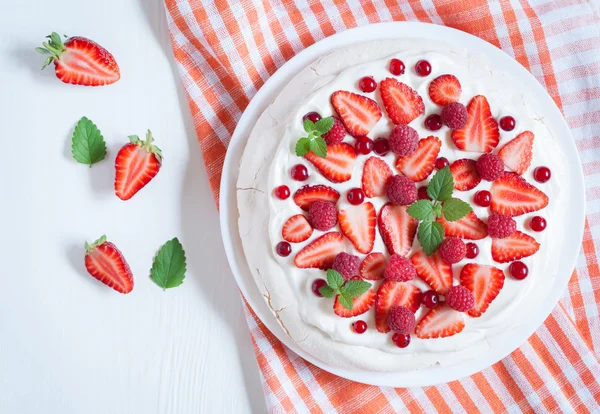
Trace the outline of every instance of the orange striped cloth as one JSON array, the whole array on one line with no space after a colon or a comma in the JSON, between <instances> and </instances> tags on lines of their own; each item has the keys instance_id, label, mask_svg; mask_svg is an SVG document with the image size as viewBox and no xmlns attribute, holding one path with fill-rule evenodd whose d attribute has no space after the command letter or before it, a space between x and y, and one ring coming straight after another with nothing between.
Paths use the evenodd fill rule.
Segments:
<instances>
[{"instance_id":1,"label":"orange striped cloth","mask_svg":"<svg viewBox=\"0 0 600 414\"><path fill-rule=\"evenodd\" d=\"M600 20L590 1L580 0L551 1L503 0L488 3L482 0L410 0L401 4L391 0L344 1L340 0L275 0L237 1L165 0L174 54L186 90L214 196L218 203L220 174L229 139L244 109L260 87L278 68L297 53L317 41L345 29L382 21L421 21L450 26L475 35L504 50L530 71L548 91L565 115L577 144L585 173L587 197L587 217L581 254L565 295L546 321L527 342L505 359L470 377L438 386L404 389L381 388L352 382L323 371L300 358L280 343L248 308L248 321L261 374L268 408L272 412L431 412L600 412L600 316L600 268L598 263L600 239Z\"/></svg>"}]
</instances>

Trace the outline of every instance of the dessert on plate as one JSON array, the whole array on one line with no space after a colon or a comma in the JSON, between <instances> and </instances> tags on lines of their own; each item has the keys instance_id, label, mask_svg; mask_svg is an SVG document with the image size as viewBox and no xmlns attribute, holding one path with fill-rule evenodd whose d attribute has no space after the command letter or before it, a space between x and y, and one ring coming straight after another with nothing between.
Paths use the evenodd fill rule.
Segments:
<instances>
[{"instance_id":1,"label":"dessert on plate","mask_svg":"<svg viewBox=\"0 0 600 414\"><path fill-rule=\"evenodd\" d=\"M565 166L558 144L537 108L534 97L524 96L517 80L491 66L483 56L471 56L457 47L438 42L412 39L372 42L350 46L328 53L295 76L256 121L242 158L237 187L240 233L247 261L258 288L284 331L301 349L331 366L370 371L405 371L459 363L481 356L498 344L495 336L519 326L545 300L556 275L564 229L561 221L569 186L562 183Z\"/></svg>"}]
</instances>

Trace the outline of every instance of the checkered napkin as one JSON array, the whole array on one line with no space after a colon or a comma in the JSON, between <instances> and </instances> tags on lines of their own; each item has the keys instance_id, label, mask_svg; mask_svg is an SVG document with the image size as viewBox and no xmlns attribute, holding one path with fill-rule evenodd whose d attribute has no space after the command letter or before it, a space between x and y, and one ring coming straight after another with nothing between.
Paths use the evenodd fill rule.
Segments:
<instances>
[{"instance_id":1,"label":"checkered napkin","mask_svg":"<svg viewBox=\"0 0 600 414\"><path fill-rule=\"evenodd\" d=\"M562 111L570 126L583 164L587 199L584 239L576 267L564 296L543 325L522 346L500 362L470 377L442 385L421 388L397 389L364 385L334 376L316 367L297 356L276 339L247 307L247 318L261 374L268 409L272 412L469 412L600 412L600 266L600 19L591 2L580 0L543 1L505 0L489 3L483 0L412 0L400 2L389 0L297 0L241 0L237 1L165 0L168 21L175 58L188 98L214 197L217 203L222 165L230 137L247 104L269 77L295 54L319 40L348 28L384 21L419 21L445 25L473 34L504 50L531 72L546 89Z\"/></svg>"}]
</instances>

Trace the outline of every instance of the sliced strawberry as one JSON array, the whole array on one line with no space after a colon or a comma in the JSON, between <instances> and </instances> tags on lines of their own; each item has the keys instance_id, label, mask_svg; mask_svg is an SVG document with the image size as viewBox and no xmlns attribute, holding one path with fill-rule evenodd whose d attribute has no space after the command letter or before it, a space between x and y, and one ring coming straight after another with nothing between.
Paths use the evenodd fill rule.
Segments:
<instances>
[{"instance_id":1,"label":"sliced strawberry","mask_svg":"<svg viewBox=\"0 0 600 414\"><path fill-rule=\"evenodd\" d=\"M362 186L365 196L370 198L384 195L385 193L387 180L393 175L393 173L387 162L380 158L373 156L368 159L363 167Z\"/></svg>"},{"instance_id":2,"label":"sliced strawberry","mask_svg":"<svg viewBox=\"0 0 600 414\"><path fill-rule=\"evenodd\" d=\"M456 102L459 100L461 93L461 85L458 79L453 75L449 74L445 74L438 77L431 82L429 88L429 96L433 102L439 105L444 106L452 102Z\"/></svg>"},{"instance_id":3,"label":"sliced strawberry","mask_svg":"<svg viewBox=\"0 0 600 414\"><path fill-rule=\"evenodd\" d=\"M413 181L418 182L424 180L430 175L434 168L436 160L440 151L441 145L441 141L438 137L430 136L426 138L419 140L417 148L413 154L406 156L397 158L395 166L401 172Z\"/></svg>"},{"instance_id":4,"label":"sliced strawberry","mask_svg":"<svg viewBox=\"0 0 600 414\"><path fill-rule=\"evenodd\" d=\"M305 241L309 239L313 232L313 229L305 216L301 214L297 214L289 218L285 223L282 229L282 238L287 241L291 243L297 243Z\"/></svg>"},{"instance_id":5,"label":"sliced strawberry","mask_svg":"<svg viewBox=\"0 0 600 414\"><path fill-rule=\"evenodd\" d=\"M365 258L361 264L359 271L360 277L367 280L379 280L383 278L383 273L385 269L386 263L384 255L381 253L369 253Z\"/></svg>"},{"instance_id":6,"label":"sliced strawberry","mask_svg":"<svg viewBox=\"0 0 600 414\"><path fill-rule=\"evenodd\" d=\"M419 309L421 302L421 291L414 285L404 282L385 280L380 286L377 292L377 296L375 304L376 312L376 330L382 333L391 332L387 322L387 315L390 309L397 306L405 306L415 312Z\"/></svg>"},{"instance_id":7,"label":"sliced strawberry","mask_svg":"<svg viewBox=\"0 0 600 414\"><path fill-rule=\"evenodd\" d=\"M367 312L373 305L376 297L376 293L373 289L369 289L369 290L356 298L353 299L353 306L351 310L349 310L342 306L338 300L338 297L335 298L334 307L334 313L341 317L348 318L360 315Z\"/></svg>"},{"instance_id":8,"label":"sliced strawberry","mask_svg":"<svg viewBox=\"0 0 600 414\"><path fill-rule=\"evenodd\" d=\"M460 278L461 285L471 291L475 298L475 306L467 313L473 317L479 317L485 312L491 303L498 295L504 284L505 276L503 271L492 266L473 264L470 263L465 265L461 271Z\"/></svg>"},{"instance_id":9,"label":"sliced strawberry","mask_svg":"<svg viewBox=\"0 0 600 414\"><path fill-rule=\"evenodd\" d=\"M490 190L492 197L491 206L491 210L497 213L512 216L517 216L539 210L547 206L549 201L548 196L534 186L530 184L522 177L514 173L505 172L500 178L493 182Z\"/></svg>"},{"instance_id":10,"label":"sliced strawberry","mask_svg":"<svg viewBox=\"0 0 600 414\"><path fill-rule=\"evenodd\" d=\"M519 231L515 231L511 236L501 239L492 238L492 257L496 262L505 263L528 257L536 253L540 249L540 244L532 237Z\"/></svg>"},{"instance_id":11,"label":"sliced strawberry","mask_svg":"<svg viewBox=\"0 0 600 414\"><path fill-rule=\"evenodd\" d=\"M356 206L351 206L338 212L338 221L342 232L352 243L357 250L361 253L370 253L373 249L376 233L377 216L375 208L371 202L366 202Z\"/></svg>"},{"instance_id":12,"label":"sliced strawberry","mask_svg":"<svg viewBox=\"0 0 600 414\"><path fill-rule=\"evenodd\" d=\"M485 238L488 234L487 225L475 215L475 213L471 211L468 215L459 220L451 222L447 221L443 215L437 220L444 228L444 233L446 237L456 237L471 240L479 240Z\"/></svg>"},{"instance_id":13,"label":"sliced strawberry","mask_svg":"<svg viewBox=\"0 0 600 414\"><path fill-rule=\"evenodd\" d=\"M305 185L296 191L293 198L295 203L304 211L308 211L313 202L320 200L329 201L335 204L341 196L335 189L325 185L313 185L315 186Z\"/></svg>"},{"instance_id":14,"label":"sliced strawberry","mask_svg":"<svg viewBox=\"0 0 600 414\"><path fill-rule=\"evenodd\" d=\"M484 96L478 95L473 98L467 107L468 117L467 123L463 128L452 131L452 139L457 147L462 150L483 153L490 152L498 145L499 139L499 135L498 124L492 115L488 101Z\"/></svg>"},{"instance_id":15,"label":"sliced strawberry","mask_svg":"<svg viewBox=\"0 0 600 414\"><path fill-rule=\"evenodd\" d=\"M420 320L415 329L415 333L418 338L423 339L442 338L449 337L461 332L465 328L465 323L461 312L454 310L445 304L441 304L431 309L421 320Z\"/></svg>"},{"instance_id":16,"label":"sliced strawberry","mask_svg":"<svg viewBox=\"0 0 600 414\"><path fill-rule=\"evenodd\" d=\"M117 154L115 164L116 172L114 185L116 194L121 200L128 200L132 197L152 180L158 173L161 167L162 161L162 154L160 149L153 144L154 139L149 129L146 136L146 141L140 140L138 136L129 136L130 142L122 147Z\"/></svg>"},{"instance_id":17,"label":"sliced strawberry","mask_svg":"<svg viewBox=\"0 0 600 414\"><path fill-rule=\"evenodd\" d=\"M424 104L420 95L408 85L404 84L393 78L387 78L380 82L380 92L387 114L394 124L408 124L424 112Z\"/></svg>"},{"instance_id":18,"label":"sliced strawberry","mask_svg":"<svg viewBox=\"0 0 600 414\"><path fill-rule=\"evenodd\" d=\"M481 181L479 174L476 167L476 161L469 159L458 159L450 165L450 171L454 180L454 189L461 191L467 191L476 187Z\"/></svg>"},{"instance_id":19,"label":"sliced strawberry","mask_svg":"<svg viewBox=\"0 0 600 414\"><path fill-rule=\"evenodd\" d=\"M337 232L330 232L321 236L305 247L295 256L294 263L299 268L319 268L325 270L331 268L334 260L338 253L342 252L344 249L344 238L342 234Z\"/></svg>"},{"instance_id":20,"label":"sliced strawberry","mask_svg":"<svg viewBox=\"0 0 600 414\"><path fill-rule=\"evenodd\" d=\"M413 242L417 229L418 221L408 214L406 206L398 206L391 203L386 203L381 209L379 214L378 223L379 230L383 240L390 254L397 254L402 256L406 256L412 247Z\"/></svg>"},{"instance_id":21,"label":"sliced strawberry","mask_svg":"<svg viewBox=\"0 0 600 414\"><path fill-rule=\"evenodd\" d=\"M411 258L412 263L414 266L418 276L428 284L438 293L444 295L452 285L452 269L451 265L443 261L438 252L436 252L428 257L422 249L414 254Z\"/></svg>"},{"instance_id":22,"label":"sliced strawberry","mask_svg":"<svg viewBox=\"0 0 600 414\"><path fill-rule=\"evenodd\" d=\"M85 257L85 265L89 274L106 285L112 288L118 292L126 294L132 291L134 285L133 276L128 264L120 251L113 243L106 241L106 236L103 236L91 245L85 243L86 252Z\"/></svg>"},{"instance_id":23,"label":"sliced strawberry","mask_svg":"<svg viewBox=\"0 0 600 414\"><path fill-rule=\"evenodd\" d=\"M327 145L327 157L323 158L316 155L311 151L306 154L305 158L313 164L321 173L325 178L334 183L346 182L351 178L357 155L356 150L350 145L346 143Z\"/></svg>"},{"instance_id":24,"label":"sliced strawberry","mask_svg":"<svg viewBox=\"0 0 600 414\"><path fill-rule=\"evenodd\" d=\"M371 99L361 95L346 91L337 91L332 94L331 98L331 102L342 121L347 131L355 137L366 136L377 123L382 116L382 113L377 103Z\"/></svg>"},{"instance_id":25,"label":"sliced strawberry","mask_svg":"<svg viewBox=\"0 0 600 414\"><path fill-rule=\"evenodd\" d=\"M499 150L498 154L502 159L505 165L517 174L521 175L527 171L531 163L533 155L532 148L533 148L534 134L530 131L524 131L515 138L510 141Z\"/></svg>"}]
</instances>

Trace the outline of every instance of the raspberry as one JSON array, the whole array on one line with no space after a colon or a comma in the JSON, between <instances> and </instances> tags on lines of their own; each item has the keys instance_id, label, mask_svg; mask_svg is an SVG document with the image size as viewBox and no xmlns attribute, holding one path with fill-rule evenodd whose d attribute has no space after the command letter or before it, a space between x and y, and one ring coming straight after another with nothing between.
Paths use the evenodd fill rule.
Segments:
<instances>
[{"instance_id":1,"label":"raspberry","mask_svg":"<svg viewBox=\"0 0 600 414\"><path fill-rule=\"evenodd\" d=\"M450 264L454 264L459 262L465 257L467 249L465 244L460 238L454 237L446 237L442 242L438 249L438 251L443 261Z\"/></svg>"},{"instance_id":2,"label":"raspberry","mask_svg":"<svg viewBox=\"0 0 600 414\"><path fill-rule=\"evenodd\" d=\"M388 312L387 319L388 324L391 329L396 332L402 334L409 334L414 328L416 324L415 316L413 312L407 307L403 306L398 306L393 308Z\"/></svg>"},{"instance_id":3,"label":"raspberry","mask_svg":"<svg viewBox=\"0 0 600 414\"><path fill-rule=\"evenodd\" d=\"M416 271L411 261L404 257L399 255L393 254L390 258L385 268L384 273L384 278L390 280L403 282L411 280L416 276Z\"/></svg>"},{"instance_id":4,"label":"raspberry","mask_svg":"<svg viewBox=\"0 0 600 414\"><path fill-rule=\"evenodd\" d=\"M418 192L415 183L407 177L403 175L397 175L390 178L387 183L386 194L392 203L398 205L410 205L418 198Z\"/></svg>"},{"instance_id":5,"label":"raspberry","mask_svg":"<svg viewBox=\"0 0 600 414\"><path fill-rule=\"evenodd\" d=\"M516 230L516 222L512 217L504 215L492 213L488 219L488 233L490 237L495 238L505 238L511 236Z\"/></svg>"},{"instance_id":6,"label":"raspberry","mask_svg":"<svg viewBox=\"0 0 600 414\"><path fill-rule=\"evenodd\" d=\"M463 312L468 311L473 308L475 299L473 293L466 288L460 285L456 285L451 287L445 296L445 300L448 305L452 308L458 311Z\"/></svg>"},{"instance_id":7,"label":"raspberry","mask_svg":"<svg viewBox=\"0 0 600 414\"><path fill-rule=\"evenodd\" d=\"M411 127L407 125L396 125L390 133L389 140L390 148L397 156L404 156L411 155L417 148L419 138L417 132Z\"/></svg>"},{"instance_id":8,"label":"raspberry","mask_svg":"<svg viewBox=\"0 0 600 414\"><path fill-rule=\"evenodd\" d=\"M314 229L325 231L330 229L337 224L337 210L335 206L332 202L321 200L317 200L309 207L309 221Z\"/></svg>"},{"instance_id":9,"label":"raspberry","mask_svg":"<svg viewBox=\"0 0 600 414\"><path fill-rule=\"evenodd\" d=\"M336 257L333 262L332 269L337 271L346 281L358 274L359 267L361 262L359 257L344 252L340 252Z\"/></svg>"},{"instance_id":10,"label":"raspberry","mask_svg":"<svg viewBox=\"0 0 600 414\"><path fill-rule=\"evenodd\" d=\"M440 116L443 123L447 126L452 129L459 129L465 126L468 118L468 114L466 109L464 105L458 102L453 102L448 104L443 108Z\"/></svg>"},{"instance_id":11,"label":"raspberry","mask_svg":"<svg viewBox=\"0 0 600 414\"><path fill-rule=\"evenodd\" d=\"M322 136L324 140L325 140L327 144L337 144L342 142L345 137L347 132L343 124L339 118L333 117L334 121L333 126L330 131L329 131Z\"/></svg>"},{"instance_id":12,"label":"raspberry","mask_svg":"<svg viewBox=\"0 0 600 414\"><path fill-rule=\"evenodd\" d=\"M504 164L502 159L498 155L491 153L485 153L479 157L476 164L477 170L481 179L489 181L493 181L499 178L502 174L504 170Z\"/></svg>"}]
</instances>

